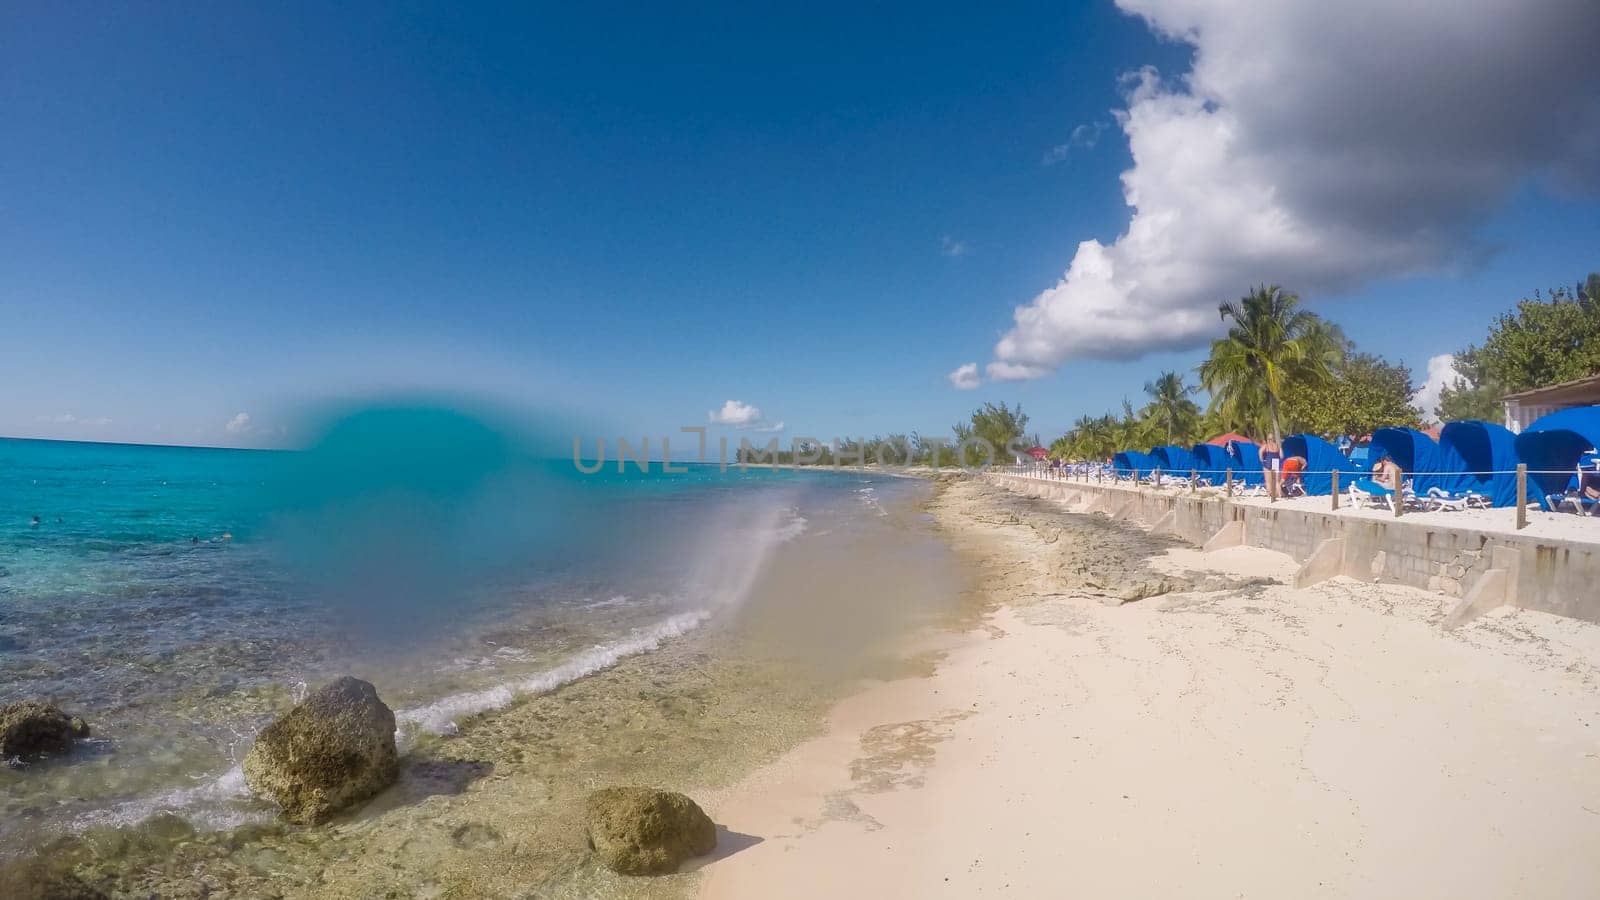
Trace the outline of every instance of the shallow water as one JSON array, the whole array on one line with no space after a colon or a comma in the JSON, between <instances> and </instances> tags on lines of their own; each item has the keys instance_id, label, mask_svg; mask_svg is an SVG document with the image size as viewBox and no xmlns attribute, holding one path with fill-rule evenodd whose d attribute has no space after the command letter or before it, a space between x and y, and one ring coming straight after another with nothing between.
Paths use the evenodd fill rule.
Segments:
<instances>
[{"instance_id":1,"label":"shallow water","mask_svg":"<svg viewBox=\"0 0 1600 900\"><path fill-rule=\"evenodd\" d=\"M694 635L737 628L738 644L809 666L826 682L856 671L870 644L947 605L951 592L936 541L903 537L926 486L908 480L827 472L797 473L696 467L686 474L608 475L564 486L581 494L583 514L564 512L559 539L544 529L498 528L497 563L434 593L403 595L388 607L369 573L418 571L414 560L378 557L361 570L360 603L309 576L293 546L309 533L287 534L271 488L286 462L284 453L0 440L0 702L40 696L90 720L95 735L68 756L0 770L0 846L10 855L65 835L136 823L167 811L203 833L270 821L271 810L249 797L236 768L254 732L308 688L345 671L372 680L399 716L403 746L433 745L468 718L694 640ZM906 582L874 567L876 560L922 573ZM355 545L345 534L325 541L346 552Z\"/></svg>"}]
</instances>

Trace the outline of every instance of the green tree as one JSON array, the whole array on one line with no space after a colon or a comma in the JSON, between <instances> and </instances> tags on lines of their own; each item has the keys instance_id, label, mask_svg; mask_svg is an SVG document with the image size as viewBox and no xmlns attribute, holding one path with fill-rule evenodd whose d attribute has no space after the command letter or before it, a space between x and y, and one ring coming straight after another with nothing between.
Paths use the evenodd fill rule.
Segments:
<instances>
[{"instance_id":1,"label":"green tree","mask_svg":"<svg viewBox=\"0 0 1600 900\"><path fill-rule=\"evenodd\" d=\"M1331 377L1305 384L1296 384L1284 398L1283 415L1296 429L1323 435L1365 435L1378 428L1392 426L1418 426L1422 413L1409 403L1413 392L1410 369L1370 354L1352 353L1332 365Z\"/></svg>"},{"instance_id":2,"label":"green tree","mask_svg":"<svg viewBox=\"0 0 1600 900\"><path fill-rule=\"evenodd\" d=\"M1176 372L1162 372L1155 381L1146 383L1143 390L1152 400L1142 411L1142 415L1152 429L1164 434L1166 444L1180 444L1186 447L1193 443L1201 413L1199 406L1190 398L1199 388L1184 385L1182 376Z\"/></svg>"},{"instance_id":3,"label":"green tree","mask_svg":"<svg viewBox=\"0 0 1600 900\"><path fill-rule=\"evenodd\" d=\"M1508 392L1488 375L1481 359L1481 351L1470 348L1455 354L1453 364L1459 375L1452 384L1444 386L1434 413L1440 421L1477 420L1497 422L1502 418L1501 398Z\"/></svg>"},{"instance_id":4,"label":"green tree","mask_svg":"<svg viewBox=\"0 0 1600 900\"><path fill-rule=\"evenodd\" d=\"M1013 409L1003 402L999 404L988 403L971 414L970 423L959 423L953 427L958 445L970 438L978 438L988 443L995 453L995 462L1008 464L1013 454L1022 450L1020 439L1025 433L1030 418L1023 412L1020 404ZM969 465L976 465L984 461L978 447L969 447L965 461Z\"/></svg>"},{"instance_id":5,"label":"green tree","mask_svg":"<svg viewBox=\"0 0 1600 900\"><path fill-rule=\"evenodd\" d=\"M1292 383L1299 389L1324 382L1330 375L1331 368L1342 356L1345 343L1339 329L1302 307L1297 296L1277 286L1263 286L1234 301L1219 304L1220 318L1231 323L1226 336L1212 343L1210 357L1198 368L1202 384L1212 396L1214 407L1230 420L1262 420L1275 441L1282 441L1281 397Z\"/></svg>"},{"instance_id":6,"label":"green tree","mask_svg":"<svg viewBox=\"0 0 1600 900\"><path fill-rule=\"evenodd\" d=\"M1520 300L1514 309L1499 316L1491 326L1483 344L1466 348L1457 355L1459 368L1463 362L1479 376L1472 381L1509 394L1590 376L1600 371L1600 296L1600 272L1576 289L1557 288L1550 291L1547 300L1536 291L1534 297Z\"/></svg>"}]
</instances>

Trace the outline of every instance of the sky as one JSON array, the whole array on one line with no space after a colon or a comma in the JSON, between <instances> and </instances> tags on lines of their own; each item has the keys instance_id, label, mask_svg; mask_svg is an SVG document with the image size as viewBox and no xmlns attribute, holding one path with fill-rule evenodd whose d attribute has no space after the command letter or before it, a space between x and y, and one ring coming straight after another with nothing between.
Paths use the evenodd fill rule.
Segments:
<instances>
[{"instance_id":1,"label":"sky","mask_svg":"<svg viewBox=\"0 0 1600 900\"><path fill-rule=\"evenodd\" d=\"M242 446L294 446L311 405L402 391L447 392L576 417L602 435L655 436L698 425L732 436L828 437L914 431L942 435L984 401L1020 402L1047 441L1079 416L1112 410L1163 369L1192 370L1219 329L1215 305L1260 283L1283 283L1368 350L1410 365L1419 384L1518 298L1600 269L1600 73L1600 7L1588 0L1466 0L1449 4L1110 0L978 6L843 4L766 11L749 5L427 4L18 4L7 10L0 44L0 436Z\"/></svg>"}]
</instances>

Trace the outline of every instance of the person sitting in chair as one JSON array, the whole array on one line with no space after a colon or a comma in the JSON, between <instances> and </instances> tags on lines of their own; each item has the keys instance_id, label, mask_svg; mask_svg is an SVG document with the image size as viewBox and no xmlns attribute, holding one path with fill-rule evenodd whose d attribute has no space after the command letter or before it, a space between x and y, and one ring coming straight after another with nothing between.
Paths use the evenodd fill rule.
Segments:
<instances>
[{"instance_id":1,"label":"person sitting in chair","mask_svg":"<svg viewBox=\"0 0 1600 900\"><path fill-rule=\"evenodd\" d=\"M1591 469L1580 469L1578 491L1580 512L1589 515L1600 515L1600 458L1596 458Z\"/></svg>"},{"instance_id":2,"label":"person sitting in chair","mask_svg":"<svg viewBox=\"0 0 1600 900\"><path fill-rule=\"evenodd\" d=\"M1375 463L1372 470L1373 474L1372 480L1382 487L1392 490L1397 488L1403 473L1399 465L1389 456L1384 456Z\"/></svg>"}]
</instances>

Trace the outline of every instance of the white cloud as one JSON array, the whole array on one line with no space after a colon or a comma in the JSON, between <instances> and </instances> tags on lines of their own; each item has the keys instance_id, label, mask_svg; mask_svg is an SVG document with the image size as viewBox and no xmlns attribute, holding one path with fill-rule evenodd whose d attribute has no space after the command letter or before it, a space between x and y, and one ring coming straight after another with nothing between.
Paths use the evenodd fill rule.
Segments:
<instances>
[{"instance_id":1,"label":"white cloud","mask_svg":"<svg viewBox=\"0 0 1600 900\"><path fill-rule=\"evenodd\" d=\"M1600 27L1600 4L1590 0L1461 0L1451 3L1301 0L1116 0L1161 35L1195 47L1193 67L1177 81L1163 81L1149 68L1127 77L1127 108L1116 115L1135 162L1121 178L1132 216L1126 230L1112 242L1082 241L1060 282L1016 309L1013 326L996 345L989 375L1001 379L1034 378L1077 358L1133 358L1152 351L1198 346L1221 330L1215 305L1261 283L1277 283L1308 295L1348 290L1374 279L1467 264L1486 252L1477 232L1516 190L1535 179L1584 188L1600 186L1600 67L1538 61L1590 59Z\"/></svg>"},{"instance_id":2,"label":"white cloud","mask_svg":"<svg viewBox=\"0 0 1600 900\"><path fill-rule=\"evenodd\" d=\"M1045 155L1042 161L1043 165L1053 165L1067 160L1075 149L1092 149L1097 143L1102 134L1111 126L1102 120L1076 126L1065 143L1055 145Z\"/></svg>"},{"instance_id":3,"label":"white cloud","mask_svg":"<svg viewBox=\"0 0 1600 900\"><path fill-rule=\"evenodd\" d=\"M230 434L241 434L246 433L252 430L252 426L251 417L246 412L240 412L231 419L225 425L225 431Z\"/></svg>"},{"instance_id":4,"label":"white cloud","mask_svg":"<svg viewBox=\"0 0 1600 900\"><path fill-rule=\"evenodd\" d=\"M962 365L948 374L947 378L952 386L959 390L972 390L981 386L981 379L978 373L978 364L975 362Z\"/></svg>"},{"instance_id":5,"label":"white cloud","mask_svg":"<svg viewBox=\"0 0 1600 900\"><path fill-rule=\"evenodd\" d=\"M709 420L715 424L731 425L738 427L746 427L761 420L761 410L757 407L735 400L727 400L719 410L715 410L709 413Z\"/></svg>"},{"instance_id":6,"label":"white cloud","mask_svg":"<svg viewBox=\"0 0 1600 900\"><path fill-rule=\"evenodd\" d=\"M949 235L945 235L941 237L941 254L947 257L956 258L964 256L969 252L968 246L963 242L955 239Z\"/></svg>"},{"instance_id":7,"label":"white cloud","mask_svg":"<svg viewBox=\"0 0 1600 900\"><path fill-rule=\"evenodd\" d=\"M720 409L712 411L707 415L711 423L752 430L761 433L774 433L783 431L786 424L782 421L768 421L758 407L735 400L727 400Z\"/></svg>"},{"instance_id":8,"label":"white cloud","mask_svg":"<svg viewBox=\"0 0 1600 900\"><path fill-rule=\"evenodd\" d=\"M1453 387L1457 379L1462 377L1454 367L1454 359L1452 354L1442 354L1431 357L1428 362L1426 376L1423 384L1411 398L1412 404L1421 410L1425 419L1431 422L1438 420L1435 412L1443 387Z\"/></svg>"}]
</instances>

